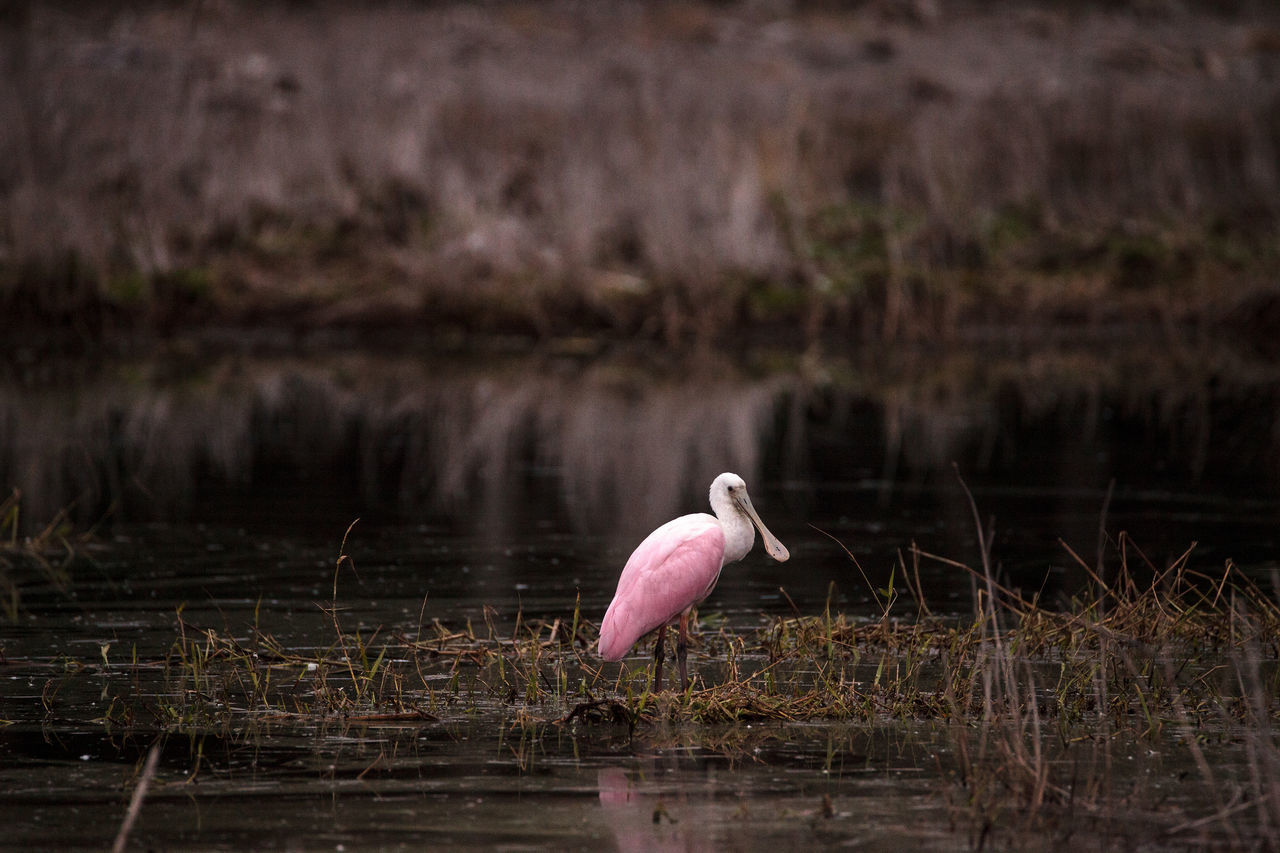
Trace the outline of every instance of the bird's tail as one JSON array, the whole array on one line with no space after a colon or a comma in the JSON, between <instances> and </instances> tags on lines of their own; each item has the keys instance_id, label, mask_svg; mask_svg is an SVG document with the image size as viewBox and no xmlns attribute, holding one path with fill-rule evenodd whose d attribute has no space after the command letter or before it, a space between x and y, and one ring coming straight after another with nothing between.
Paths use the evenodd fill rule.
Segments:
<instances>
[{"instance_id":1,"label":"bird's tail","mask_svg":"<svg viewBox=\"0 0 1280 853\"><path fill-rule=\"evenodd\" d=\"M626 605L616 601L611 604L602 621L599 634L598 648L600 656L607 661L617 661L623 658L637 639L627 628L629 621Z\"/></svg>"}]
</instances>

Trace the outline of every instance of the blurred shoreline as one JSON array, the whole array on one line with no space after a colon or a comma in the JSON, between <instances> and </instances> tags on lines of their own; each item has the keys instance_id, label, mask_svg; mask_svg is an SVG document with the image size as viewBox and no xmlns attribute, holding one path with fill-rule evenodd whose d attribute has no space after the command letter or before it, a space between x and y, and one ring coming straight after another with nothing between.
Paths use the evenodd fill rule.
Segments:
<instances>
[{"instance_id":1,"label":"blurred shoreline","mask_svg":"<svg viewBox=\"0 0 1280 853\"><path fill-rule=\"evenodd\" d=\"M183 336L211 327L295 338L320 332L370 342L390 331L453 342L619 340L672 347L763 340L799 348L819 342L931 342L1070 329L1140 328L1175 337L1186 327L1272 342L1280 319L1280 11L1267 3L1150 3L1100 4L899 2L762 4L620 3L380 4L357 11L331 4L225 4L11 4L0 22L6 69L0 99L0 328L9 347Z\"/></svg>"}]
</instances>

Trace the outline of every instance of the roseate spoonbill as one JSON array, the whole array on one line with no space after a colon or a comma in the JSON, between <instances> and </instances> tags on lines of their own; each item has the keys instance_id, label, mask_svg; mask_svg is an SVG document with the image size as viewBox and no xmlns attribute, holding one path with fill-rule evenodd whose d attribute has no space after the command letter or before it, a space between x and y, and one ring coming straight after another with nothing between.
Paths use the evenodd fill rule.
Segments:
<instances>
[{"instance_id":1,"label":"roseate spoonbill","mask_svg":"<svg viewBox=\"0 0 1280 853\"><path fill-rule=\"evenodd\" d=\"M677 658L683 689L687 689L687 633L690 610L711 593L725 564L743 559L755 543L753 525L759 529L766 552L780 563L789 559L789 552L767 529L752 506L744 480L734 473L722 473L711 484L709 498L716 516L700 513L681 516L657 528L633 551L620 576L616 592L602 622L599 637L599 652L606 661L619 661L637 640L657 628L658 633L655 651L654 692L662 690L663 647L667 625L679 616Z\"/></svg>"}]
</instances>

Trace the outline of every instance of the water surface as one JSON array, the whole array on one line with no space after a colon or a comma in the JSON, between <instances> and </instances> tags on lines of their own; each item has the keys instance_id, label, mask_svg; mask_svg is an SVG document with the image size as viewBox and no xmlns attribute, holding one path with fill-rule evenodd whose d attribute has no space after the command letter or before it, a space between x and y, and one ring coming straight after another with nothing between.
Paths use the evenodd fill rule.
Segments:
<instances>
[{"instance_id":1,"label":"water surface","mask_svg":"<svg viewBox=\"0 0 1280 853\"><path fill-rule=\"evenodd\" d=\"M647 530L682 512L705 510L707 484L723 469L743 474L762 517L793 554L783 566L756 552L728 569L702 612L704 630L748 635L774 615L821 613L828 603L855 618L876 618L891 578L900 595L911 546L976 567L981 563L974 512L957 475L970 487L1004 582L1055 601L1080 592L1086 576L1060 538L1090 565L1125 532L1157 568L1196 544L1192 564L1211 575L1231 559L1266 586L1278 565L1276 370L1217 352L1171 362L1138 352L976 352L740 370L725 363L688 370L550 357L487 364L346 352L315 358L235 355L196 361L107 364L83 374L9 377L0 389L0 472L21 491L24 533L68 505L79 529L98 523L94 537L49 541L48 560L67 571L52 578L33 560L11 556L6 573L21 595L18 619L0 625L0 772L7 847L104 848L116 834L145 750L161 742L159 770L132 837L139 847L358 849L433 845L645 849L756 849L783 845L976 847L984 827L957 799L955 733L939 722L712 725L557 724L567 709L484 698L435 709L437 719L389 723L286 719L226 730L147 724L130 733L104 723L114 696L160 694L160 669L184 624L245 639L267 634L298 653L332 648L335 580L344 632L413 638L433 622L510 633L519 620L600 619L626 556ZM1173 846L1225 838L1168 829L1206 815L1210 788L1177 745L1118 736L1106 745L1107 782L1144 805L1127 818L1116 804L1024 828L1017 845L1048 847L1075 839ZM919 564L921 586L934 612L960 614L972 608L970 574L927 558ZM1250 771L1242 751L1226 739L1214 761L1227 779ZM694 669L714 679L718 662L695 650ZM1068 759L1100 761L1096 744ZM916 611L905 595L894 606L904 619ZM624 667L645 666L642 648Z\"/></svg>"}]
</instances>

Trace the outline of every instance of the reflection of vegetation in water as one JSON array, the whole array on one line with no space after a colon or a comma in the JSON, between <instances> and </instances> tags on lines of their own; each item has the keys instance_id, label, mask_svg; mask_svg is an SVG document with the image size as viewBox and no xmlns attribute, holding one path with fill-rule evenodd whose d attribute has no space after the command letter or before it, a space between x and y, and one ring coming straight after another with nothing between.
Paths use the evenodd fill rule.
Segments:
<instances>
[{"instance_id":1,"label":"reflection of vegetation in water","mask_svg":"<svg viewBox=\"0 0 1280 853\"><path fill-rule=\"evenodd\" d=\"M632 512L658 513L684 505L691 489L726 469L758 472L780 382L727 374L679 382L609 365L564 371L536 362L482 369L409 359L333 358L317 364L287 360L260 363L230 360L176 382L147 374L163 367L123 368L113 377L62 392L11 386L0 470L24 489L28 520L75 502L82 518L118 502L123 516L188 515L200 483L220 483L246 491L275 472L306 478L326 493L340 486L349 502L410 514L433 509L472 515L501 529L506 511L518 501L530 467L562 471L563 503L582 520L619 517L624 499Z\"/></svg>"},{"instance_id":2,"label":"reflection of vegetation in water","mask_svg":"<svg viewBox=\"0 0 1280 853\"><path fill-rule=\"evenodd\" d=\"M288 359L220 359L187 373L167 363L116 366L97 379L68 387L33 388L23 382L0 386L0 480L22 490L28 529L74 504L77 520L90 524L111 507L126 519L191 516L200 491L216 486L246 495L265 493L292 479L308 485L297 501L326 501L364 516L370 509L416 518L434 514L466 519L478 529L504 530L526 505L545 504L548 485L554 498L546 512L564 512L571 528L633 535L702 502L703 485L725 469L757 481L766 470L779 480L862 478L868 468L888 483L937 475L958 461L966 471L1014 472L1023 483L1104 488L1109 478L1141 489L1157 476L1182 488L1206 478L1268 487L1280 463L1276 366L1212 346L1154 348L1143 344L1123 347L957 348L938 353L898 351L777 365L774 372L682 366L663 372L605 358L585 366L569 360L531 359L484 365L351 354L307 362Z\"/></svg>"}]
</instances>

